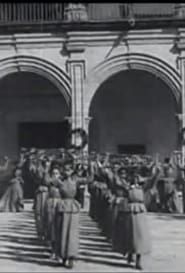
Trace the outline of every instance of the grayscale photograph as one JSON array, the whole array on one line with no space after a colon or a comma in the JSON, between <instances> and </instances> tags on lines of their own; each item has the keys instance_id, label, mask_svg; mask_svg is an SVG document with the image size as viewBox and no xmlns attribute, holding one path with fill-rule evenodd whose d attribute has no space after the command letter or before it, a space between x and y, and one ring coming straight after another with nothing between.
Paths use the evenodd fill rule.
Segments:
<instances>
[{"instance_id":1,"label":"grayscale photograph","mask_svg":"<svg viewBox=\"0 0 185 273\"><path fill-rule=\"evenodd\" d=\"M185 3L126 3L52 2L0 2L0 272L147 272L185 272Z\"/></svg>"}]
</instances>

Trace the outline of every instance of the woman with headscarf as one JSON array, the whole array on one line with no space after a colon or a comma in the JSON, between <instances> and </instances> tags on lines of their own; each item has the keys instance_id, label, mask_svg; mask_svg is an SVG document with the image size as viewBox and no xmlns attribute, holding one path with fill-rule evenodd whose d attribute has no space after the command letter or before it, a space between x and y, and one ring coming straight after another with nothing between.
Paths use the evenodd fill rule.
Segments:
<instances>
[{"instance_id":1,"label":"woman with headscarf","mask_svg":"<svg viewBox=\"0 0 185 273\"><path fill-rule=\"evenodd\" d=\"M66 163L63 170L64 174L62 182L60 186L61 200L57 203L56 210L56 230L57 238L56 242L57 246L57 254L63 261L63 265L66 266L68 262L68 268L72 268L74 261L78 254L79 242L79 219L80 205L77 200L75 200L76 193L77 187L76 178L71 165Z\"/></svg>"}]
</instances>

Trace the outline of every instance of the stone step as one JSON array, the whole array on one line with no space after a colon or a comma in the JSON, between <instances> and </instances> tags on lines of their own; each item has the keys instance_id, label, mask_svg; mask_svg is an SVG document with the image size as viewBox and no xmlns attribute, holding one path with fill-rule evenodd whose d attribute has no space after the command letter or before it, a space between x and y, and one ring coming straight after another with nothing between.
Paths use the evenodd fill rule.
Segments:
<instances>
[{"instance_id":1,"label":"stone step","mask_svg":"<svg viewBox=\"0 0 185 273\"><path fill-rule=\"evenodd\" d=\"M56 262L49 259L50 253L50 249L38 240L36 232L34 215L31 202L25 203L25 211L21 213L0 213L0 272L15 272L15 268L17 272L66 272L66 268L59 266ZM184 272L185 264L184 254L185 252L185 218L183 215L161 214L156 214L148 213L148 223L152 238L152 252L150 256L146 258L146 272ZM129 267L122 255L113 251L111 245L102 233L97 223L89 217L88 212L83 210L80 215L80 240L79 257L72 272L136 272L133 266Z\"/></svg>"},{"instance_id":2,"label":"stone step","mask_svg":"<svg viewBox=\"0 0 185 273\"><path fill-rule=\"evenodd\" d=\"M37 237L34 215L32 208L32 202L28 200L25 204L25 211L20 213L1 213L0 240L0 259L14 261L16 266L20 263L26 264L25 268L31 268L34 264L38 264L34 271L41 271L41 267L44 271L48 271L52 268L56 269L56 262L49 259L50 253L50 248L40 243ZM91 269L93 273L96 268L102 271L112 270L115 266L121 273L126 263L123 258L122 255L113 252L111 244L107 241L105 236L103 236L98 224L90 218L87 211L83 210L80 214L80 242L79 255L76 266L80 267L80 272ZM8 263L3 269L9 268ZM60 268L61 271L66 269ZM1 266L0 271L1 273Z\"/></svg>"}]
</instances>

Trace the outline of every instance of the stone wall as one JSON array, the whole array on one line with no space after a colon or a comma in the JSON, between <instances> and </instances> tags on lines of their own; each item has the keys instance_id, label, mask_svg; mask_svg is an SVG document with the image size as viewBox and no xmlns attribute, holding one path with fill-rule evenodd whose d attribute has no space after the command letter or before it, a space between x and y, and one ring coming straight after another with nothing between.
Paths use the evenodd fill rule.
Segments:
<instances>
[{"instance_id":1,"label":"stone wall","mask_svg":"<svg viewBox=\"0 0 185 273\"><path fill-rule=\"evenodd\" d=\"M44 74L48 80L54 78L55 87L62 89L62 80L67 91L69 102L68 115L72 114L72 123L73 129L75 124L85 126L88 132L88 126L84 125L89 114L97 117L100 122L95 124L95 118L90 124L96 128L94 134L97 146L99 150L109 149L115 151L116 145L130 142L137 143L141 142L147 144L147 151L151 153L158 151L164 154L168 153L177 146L177 129L174 115L177 111L174 107L174 103L170 96L172 96L172 91L178 93L178 111L181 110L181 85L180 72L177 61L178 52L174 50L174 43L177 38L177 29L167 29L169 30L159 29L147 30L113 31L109 30L103 31L71 31L64 33L21 34L0 36L0 61L2 65L0 71L1 78L11 70L11 66L19 71L32 71L37 75L44 69ZM128 77L130 83L122 83L120 79L111 84L106 85L106 93L114 89L116 96L103 96L92 104L92 99L96 96L97 90L102 83L103 73L108 73L112 68L104 66L104 71L98 70L98 78L92 78L92 71L102 63L112 58L128 54L140 54L139 69L142 70L141 64L143 56L148 55L153 63L150 69L154 68L153 75L161 76L161 80L166 72L166 81L170 83L168 89L165 84L155 87L145 75L141 80L149 87L151 96L147 99L145 87L140 86L140 90L136 90L132 85L133 81L132 75ZM54 120L64 116L65 102L57 100L57 98L41 97L32 104L31 93L21 104L19 99L9 97L6 102L0 103L0 112L3 120L9 131L2 129L1 139L6 138L7 132L16 138L15 131L16 122L23 120L23 116L28 115L28 119L50 119L46 113L48 109L52 109L50 117ZM8 153L17 149L15 142L9 140L9 145L5 145L2 139L2 155L6 151L5 147L9 146ZM14 112L6 109L5 119L1 110L4 104L9 108L16 104ZM140 133L137 127L130 127L129 116L135 124L142 123ZM3 59L12 56L13 63L4 65ZM111 125L102 128L102 124L106 124L107 116ZM121 61L117 71L125 70ZM30 113L26 114L27 108L30 100ZM150 64L143 59L143 67ZM167 124L167 131L163 133L164 124ZM124 123L124 134L120 129ZM13 117L16 121L9 126ZM161 73L161 63L165 65ZM90 113L89 109L90 105L94 105ZM166 139L170 134L170 139L167 144ZM154 102L147 103L152 97ZM26 56L22 62L20 56ZM124 84L124 92L120 88ZM114 107L116 112L111 112ZM78 117L74 119L75 113Z\"/></svg>"}]
</instances>

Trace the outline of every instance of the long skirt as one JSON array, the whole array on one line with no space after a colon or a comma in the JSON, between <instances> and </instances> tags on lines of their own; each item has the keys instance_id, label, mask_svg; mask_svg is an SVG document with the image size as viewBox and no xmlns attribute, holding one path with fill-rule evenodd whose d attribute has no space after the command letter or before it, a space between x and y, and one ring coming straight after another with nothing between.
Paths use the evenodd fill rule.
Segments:
<instances>
[{"instance_id":1,"label":"long skirt","mask_svg":"<svg viewBox=\"0 0 185 273\"><path fill-rule=\"evenodd\" d=\"M85 187L78 187L77 190L76 199L80 204L82 209L84 206L84 199Z\"/></svg>"},{"instance_id":2,"label":"long skirt","mask_svg":"<svg viewBox=\"0 0 185 273\"><path fill-rule=\"evenodd\" d=\"M117 216L116 222L115 223L115 227L113 239L113 247L114 251L121 252L119 253L125 254L126 252L125 244L124 241L126 236L128 236L127 233L127 224L129 224L125 222L126 218L125 216L126 216L124 212L119 212Z\"/></svg>"},{"instance_id":3,"label":"long skirt","mask_svg":"<svg viewBox=\"0 0 185 273\"><path fill-rule=\"evenodd\" d=\"M107 201L106 203L105 218L105 235L106 235L108 239L112 239L112 227L113 229L112 222L112 203L111 203Z\"/></svg>"},{"instance_id":4,"label":"long skirt","mask_svg":"<svg viewBox=\"0 0 185 273\"><path fill-rule=\"evenodd\" d=\"M113 248L115 251L119 251L122 250L122 237L123 239L126 235L126 225L124 217L125 211L127 211L128 203L128 199L123 197L120 199L119 197L119 199L117 198L118 203L116 204L115 202L114 207L114 222L113 227L112 240Z\"/></svg>"},{"instance_id":5,"label":"long skirt","mask_svg":"<svg viewBox=\"0 0 185 273\"><path fill-rule=\"evenodd\" d=\"M112 236L112 246L115 251L117 247L116 248L117 241L116 243L117 239L116 230L117 220L119 208L118 203L117 205L114 201L112 208L112 216L111 214L112 218L111 220Z\"/></svg>"},{"instance_id":6,"label":"long skirt","mask_svg":"<svg viewBox=\"0 0 185 273\"><path fill-rule=\"evenodd\" d=\"M59 257L68 259L71 258L76 258L78 254L79 244L79 212L80 206L78 202L76 201L77 202L78 210L74 211L73 209L70 211L57 211L56 214L56 244L56 253ZM68 208L70 204L71 208L74 205L75 207L75 203L68 204L73 201L72 200L67 204Z\"/></svg>"},{"instance_id":7,"label":"long skirt","mask_svg":"<svg viewBox=\"0 0 185 273\"><path fill-rule=\"evenodd\" d=\"M160 201L159 194L156 188L150 188L152 189L147 189L144 193L144 199L145 199L144 201L147 211L154 212L158 211L159 209Z\"/></svg>"},{"instance_id":8,"label":"long skirt","mask_svg":"<svg viewBox=\"0 0 185 273\"><path fill-rule=\"evenodd\" d=\"M47 240L51 242L55 242L56 240L55 220L56 216L56 208L57 204L60 199L61 198L48 198L46 202L46 207L45 205L46 213L46 236Z\"/></svg>"},{"instance_id":9,"label":"long skirt","mask_svg":"<svg viewBox=\"0 0 185 273\"><path fill-rule=\"evenodd\" d=\"M182 201L180 199L176 190L174 190L174 191L171 195L168 200L168 204L170 209L170 212L177 213L181 213L182 211Z\"/></svg>"},{"instance_id":10,"label":"long skirt","mask_svg":"<svg viewBox=\"0 0 185 273\"><path fill-rule=\"evenodd\" d=\"M127 253L146 254L150 253L151 251L151 240L148 226L147 221L147 215L143 212L134 213L134 212L124 212L121 214L119 214L119 218L120 228L122 225L122 236L120 236L119 245L119 249L123 254Z\"/></svg>"},{"instance_id":11,"label":"long skirt","mask_svg":"<svg viewBox=\"0 0 185 273\"><path fill-rule=\"evenodd\" d=\"M90 194L90 203L89 212L90 218L91 216L94 220L95 216L95 202L96 204L95 195L95 188L94 183L90 183L88 187L88 190Z\"/></svg>"},{"instance_id":12,"label":"long skirt","mask_svg":"<svg viewBox=\"0 0 185 273\"><path fill-rule=\"evenodd\" d=\"M46 220L47 219L46 215L46 211L45 207L46 205L46 201L48 197L48 191L43 191L45 192L39 192L36 194L35 201L35 215L36 225L37 233L39 237L42 236L46 236L47 231Z\"/></svg>"},{"instance_id":13,"label":"long skirt","mask_svg":"<svg viewBox=\"0 0 185 273\"><path fill-rule=\"evenodd\" d=\"M24 207L23 200L23 190L21 185L19 184L21 183L12 183L14 184L10 184L6 190L6 191L0 200L0 211L3 212L20 212L22 211Z\"/></svg>"}]
</instances>

